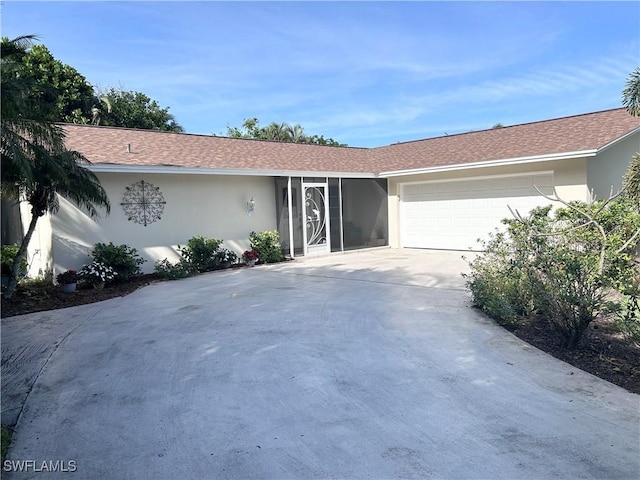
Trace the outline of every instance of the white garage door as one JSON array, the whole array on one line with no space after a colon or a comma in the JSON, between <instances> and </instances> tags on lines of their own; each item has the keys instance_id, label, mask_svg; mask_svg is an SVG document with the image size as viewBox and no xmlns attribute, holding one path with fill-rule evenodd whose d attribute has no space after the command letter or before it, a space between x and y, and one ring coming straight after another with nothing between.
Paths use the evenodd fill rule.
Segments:
<instances>
[{"instance_id":1,"label":"white garage door","mask_svg":"<svg viewBox=\"0 0 640 480\"><path fill-rule=\"evenodd\" d=\"M517 210L524 215L537 206L548 205L550 202L536 192L534 185L549 195L554 181L551 173L521 176L493 177L456 181L419 183L402 185L401 194L401 226L402 246L412 248L452 249L456 250L479 249L478 238L486 239L489 233L501 226L501 219L511 217L508 205Z\"/></svg>"}]
</instances>

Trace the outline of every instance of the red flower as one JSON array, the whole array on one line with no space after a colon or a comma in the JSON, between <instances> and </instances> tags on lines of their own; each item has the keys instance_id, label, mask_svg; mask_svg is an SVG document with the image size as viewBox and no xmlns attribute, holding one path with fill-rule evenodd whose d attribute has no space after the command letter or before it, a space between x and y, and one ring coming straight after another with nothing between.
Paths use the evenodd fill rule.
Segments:
<instances>
[{"instance_id":1,"label":"red flower","mask_svg":"<svg viewBox=\"0 0 640 480\"><path fill-rule=\"evenodd\" d=\"M245 261L253 260L256 261L258 260L259 256L258 252L255 250L246 250L242 255L242 259Z\"/></svg>"}]
</instances>

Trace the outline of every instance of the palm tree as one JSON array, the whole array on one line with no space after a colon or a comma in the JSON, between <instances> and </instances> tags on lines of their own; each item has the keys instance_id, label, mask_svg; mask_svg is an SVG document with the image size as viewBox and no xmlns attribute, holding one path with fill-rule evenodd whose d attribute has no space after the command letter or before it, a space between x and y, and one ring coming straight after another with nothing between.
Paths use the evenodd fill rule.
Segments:
<instances>
[{"instance_id":1,"label":"palm tree","mask_svg":"<svg viewBox=\"0 0 640 480\"><path fill-rule=\"evenodd\" d=\"M622 104L632 116L640 116L640 67L638 67L630 74L626 84L626 86L622 93Z\"/></svg>"},{"instance_id":2,"label":"palm tree","mask_svg":"<svg viewBox=\"0 0 640 480\"><path fill-rule=\"evenodd\" d=\"M5 198L26 200L31 206L32 218L14 261L12 275L4 297L11 298L16 287L21 261L25 258L26 250L35 229L38 219L48 212L55 212L58 208L58 195L62 195L74 201L92 217L97 215L96 207L104 207L108 213L110 208L109 199L96 176L81 164L89 162L80 153L67 150L64 144L65 135L61 127L49 121L45 106L39 101L32 80L21 72L21 60L36 37L24 35L13 40L3 39L0 46L1 68L1 163L2 168L0 193Z\"/></svg>"},{"instance_id":3,"label":"palm tree","mask_svg":"<svg viewBox=\"0 0 640 480\"><path fill-rule=\"evenodd\" d=\"M21 74L23 58L36 37L32 35L9 40L4 37L0 46L1 68L1 101L0 114L2 190L9 189L16 176L27 182L32 181L31 162L38 145L47 146L55 150L63 148L62 130L57 126L47 121L47 113L43 104L37 101L37 97L34 93L35 86L33 80L27 76Z\"/></svg>"},{"instance_id":4,"label":"palm tree","mask_svg":"<svg viewBox=\"0 0 640 480\"><path fill-rule=\"evenodd\" d=\"M109 214L110 208L110 202L106 193L95 174L86 168L81 163L89 163L80 153L64 149L53 153L45 148L40 148L33 159L32 166L33 179L29 182L21 183L17 181L14 186L14 195L18 195L31 205L31 220L14 261L13 272L5 294L5 298L11 298L16 287L20 266L20 261L25 257L27 248L35 229L38 220L47 213L55 213L59 207L58 194L75 202L80 208L84 208L88 215L94 218L98 215L97 206L104 207Z\"/></svg>"},{"instance_id":5,"label":"palm tree","mask_svg":"<svg viewBox=\"0 0 640 480\"><path fill-rule=\"evenodd\" d=\"M294 143L306 143L307 139L304 133L304 130L302 126L298 124L292 126L287 124L287 130L290 141Z\"/></svg>"},{"instance_id":6,"label":"palm tree","mask_svg":"<svg viewBox=\"0 0 640 480\"><path fill-rule=\"evenodd\" d=\"M266 140L282 142L290 142L289 130L288 132L289 126L285 123L280 124L273 122L265 128L264 132Z\"/></svg>"},{"instance_id":7,"label":"palm tree","mask_svg":"<svg viewBox=\"0 0 640 480\"><path fill-rule=\"evenodd\" d=\"M640 153L636 153L631 162L624 178L625 195L632 201L636 209L640 212ZM632 116L640 116L640 67L630 74L625 87L622 93L623 101L623 105Z\"/></svg>"},{"instance_id":8,"label":"palm tree","mask_svg":"<svg viewBox=\"0 0 640 480\"><path fill-rule=\"evenodd\" d=\"M91 109L92 118L91 123L93 125L100 125L103 113L106 112L107 114L111 113L112 108L111 103L109 97L105 95L99 95L93 100L96 100ZM104 104L104 112L98 105L103 106Z\"/></svg>"}]
</instances>

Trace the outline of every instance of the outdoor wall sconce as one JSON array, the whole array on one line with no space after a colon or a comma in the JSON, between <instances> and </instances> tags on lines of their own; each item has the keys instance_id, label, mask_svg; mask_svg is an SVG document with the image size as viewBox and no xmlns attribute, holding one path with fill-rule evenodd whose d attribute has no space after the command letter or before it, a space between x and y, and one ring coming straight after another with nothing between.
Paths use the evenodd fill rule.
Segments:
<instances>
[{"instance_id":1,"label":"outdoor wall sconce","mask_svg":"<svg viewBox=\"0 0 640 480\"><path fill-rule=\"evenodd\" d=\"M248 216L252 216L254 212L255 206L255 201L253 196L251 196L251 197L247 202L245 206L245 211Z\"/></svg>"}]
</instances>

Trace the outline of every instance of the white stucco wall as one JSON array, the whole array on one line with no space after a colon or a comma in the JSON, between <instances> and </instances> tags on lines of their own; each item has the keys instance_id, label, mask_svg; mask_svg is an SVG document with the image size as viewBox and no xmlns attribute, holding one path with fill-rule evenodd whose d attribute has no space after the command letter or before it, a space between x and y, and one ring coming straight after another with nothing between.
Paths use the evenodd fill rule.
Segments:
<instances>
[{"instance_id":1,"label":"white stucco wall","mask_svg":"<svg viewBox=\"0 0 640 480\"><path fill-rule=\"evenodd\" d=\"M528 163L526 164L479 168L424 174L390 177L388 185L389 219L389 245L396 248L400 247L400 211L399 184L413 182L440 180L469 179L475 177L480 177L498 175L520 174L534 172L552 171L554 182L557 192L563 199L571 201L576 200L586 201L588 197L587 178L587 159L582 158L568 160Z\"/></svg>"},{"instance_id":2,"label":"white stucco wall","mask_svg":"<svg viewBox=\"0 0 640 480\"><path fill-rule=\"evenodd\" d=\"M53 271L52 254L52 225L51 221L52 217L50 214L46 214L39 218L36 224L36 227L27 248L27 259L28 265L27 276L31 278L42 277ZM20 214L24 232L26 233L32 218L31 211L31 206L26 202L20 202Z\"/></svg>"},{"instance_id":3,"label":"white stucco wall","mask_svg":"<svg viewBox=\"0 0 640 480\"><path fill-rule=\"evenodd\" d=\"M612 186L615 194L622 186L622 179L628 168L630 162L635 154L640 152L640 132L626 138L604 150L596 156L589 159L587 163L587 176L589 188L592 189L597 198L606 198L610 195Z\"/></svg>"},{"instance_id":4,"label":"white stucco wall","mask_svg":"<svg viewBox=\"0 0 640 480\"><path fill-rule=\"evenodd\" d=\"M112 241L115 245L126 244L137 249L140 255L148 261L142 267L144 272L153 272L154 261L165 258L174 261L178 259L177 245L185 245L189 238L198 235L224 240L224 246L240 254L249 247L249 233L253 231L274 230L276 226L274 180L270 177L229 176L174 174L137 174L99 173L98 176L111 201L111 215L93 220L68 201L61 199L61 210L52 218L53 236L53 262L56 273L69 268L78 268L90 260L89 255L95 243ZM162 219L146 226L129 221L120 204L127 186L142 180L160 188L166 202ZM255 201L255 210L252 216L246 215L245 206L252 195Z\"/></svg>"}]
</instances>

